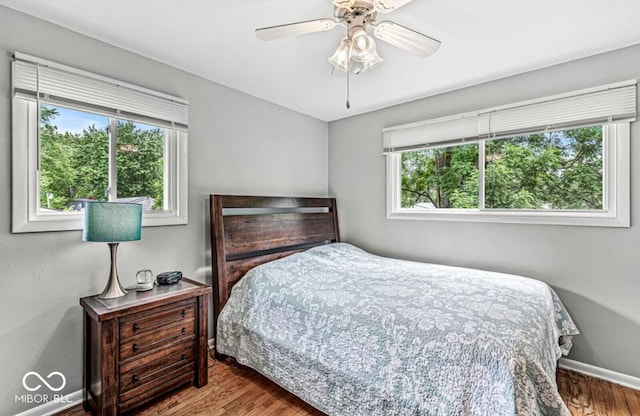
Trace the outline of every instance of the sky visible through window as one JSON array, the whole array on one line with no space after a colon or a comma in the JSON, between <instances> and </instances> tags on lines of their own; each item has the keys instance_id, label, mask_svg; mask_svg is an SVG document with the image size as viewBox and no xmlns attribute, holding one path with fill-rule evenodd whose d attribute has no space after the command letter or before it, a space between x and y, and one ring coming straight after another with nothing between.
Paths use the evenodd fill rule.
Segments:
<instances>
[{"instance_id":1,"label":"sky visible through window","mask_svg":"<svg viewBox=\"0 0 640 416\"><path fill-rule=\"evenodd\" d=\"M109 123L109 118L104 116L99 115L58 106L48 105L46 107L57 111L58 115L51 120L50 124L56 127L61 132L68 132L74 134L82 134L83 130L89 126L93 125L98 129L105 129Z\"/></svg>"},{"instance_id":2,"label":"sky visible through window","mask_svg":"<svg viewBox=\"0 0 640 416\"><path fill-rule=\"evenodd\" d=\"M60 106L47 105L43 107L56 110L58 115L51 120L50 124L56 127L61 132L68 132L72 134L82 134L83 130L92 125L99 129L106 129L109 124L109 117L93 113L73 109ZM136 121L136 128L142 131L150 131L159 127L143 124Z\"/></svg>"}]
</instances>

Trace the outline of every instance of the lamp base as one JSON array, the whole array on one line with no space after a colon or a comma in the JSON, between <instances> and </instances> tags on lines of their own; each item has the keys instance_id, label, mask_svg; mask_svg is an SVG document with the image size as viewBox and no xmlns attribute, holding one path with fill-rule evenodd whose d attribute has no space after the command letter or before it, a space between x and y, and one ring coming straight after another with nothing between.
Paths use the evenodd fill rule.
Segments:
<instances>
[{"instance_id":1,"label":"lamp base","mask_svg":"<svg viewBox=\"0 0 640 416\"><path fill-rule=\"evenodd\" d=\"M105 288L102 293L97 297L100 299L109 299L121 297L127 294L127 292L122 286L119 281L117 273L116 262L117 248L119 243L108 243L110 249L111 259L111 268L108 282Z\"/></svg>"}]
</instances>

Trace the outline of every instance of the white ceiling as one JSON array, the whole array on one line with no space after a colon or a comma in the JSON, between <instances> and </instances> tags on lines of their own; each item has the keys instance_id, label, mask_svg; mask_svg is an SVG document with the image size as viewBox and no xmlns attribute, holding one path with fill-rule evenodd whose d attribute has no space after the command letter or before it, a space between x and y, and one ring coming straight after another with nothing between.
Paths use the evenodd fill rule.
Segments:
<instances>
[{"instance_id":1,"label":"white ceiling","mask_svg":"<svg viewBox=\"0 0 640 416\"><path fill-rule=\"evenodd\" d=\"M351 110L345 108L346 78L330 76L331 66L327 61L344 35L344 29L339 26L332 31L267 42L257 39L253 33L256 28L332 16L331 0L295 0L108 0L0 0L1 4L198 75L216 82L325 121L330 121L419 98L639 43L640 29L636 17L640 15L640 1L636 0L417 0L383 17L440 40L443 44L435 55L423 60L378 40L378 50L385 61L375 69L351 78Z\"/></svg>"}]
</instances>

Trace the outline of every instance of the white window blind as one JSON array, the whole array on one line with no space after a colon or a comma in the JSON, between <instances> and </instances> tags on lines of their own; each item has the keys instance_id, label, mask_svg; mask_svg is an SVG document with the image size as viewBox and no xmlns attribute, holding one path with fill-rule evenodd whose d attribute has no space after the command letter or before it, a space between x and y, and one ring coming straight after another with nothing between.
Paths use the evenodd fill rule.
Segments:
<instances>
[{"instance_id":1,"label":"white window blind","mask_svg":"<svg viewBox=\"0 0 640 416\"><path fill-rule=\"evenodd\" d=\"M492 108L383 129L384 153L399 152L478 140L484 138L507 137L521 134L578 127L590 125L630 121L636 121L636 79L613 84Z\"/></svg>"},{"instance_id":2,"label":"white window blind","mask_svg":"<svg viewBox=\"0 0 640 416\"><path fill-rule=\"evenodd\" d=\"M28 99L40 99L51 103L76 105L81 108L88 108L102 113L168 127L186 129L188 125L188 101L162 93L154 91L38 58L16 52L13 64L13 89L16 96Z\"/></svg>"}]
</instances>

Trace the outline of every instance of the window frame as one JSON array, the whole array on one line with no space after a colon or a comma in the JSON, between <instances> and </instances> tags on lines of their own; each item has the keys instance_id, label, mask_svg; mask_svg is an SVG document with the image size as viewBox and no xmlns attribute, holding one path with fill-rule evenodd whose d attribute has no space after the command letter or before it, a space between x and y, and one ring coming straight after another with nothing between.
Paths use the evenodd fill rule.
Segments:
<instances>
[{"instance_id":1,"label":"window frame","mask_svg":"<svg viewBox=\"0 0 640 416\"><path fill-rule=\"evenodd\" d=\"M38 105L43 104L60 105L97 114L101 113L90 106L60 104L56 102L41 102L23 97L13 96L12 131L12 233L79 230L83 228L84 213L78 212L65 212L45 213L40 210L40 185L38 165L39 152L38 133L40 126ZM167 144L165 148L165 202L168 206L168 210L158 211L143 211L142 226L158 226L188 224L188 196L187 192L188 164L188 132L181 129L158 126L165 129ZM100 114L115 119L130 120L136 122L135 118L123 117L116 117L112 114ZM111 172L115 167L115 160L110 160L110 182L116 177ZM115 201L115 185L110 191L108 201ZM110 152L113 144L114 138L110 138Z\"/></svg>"},{"instance_id":2,"label":"window frame","mask_svg":"<svg viewBox=\"0 0 640 416\"><path fill-rule=\"evenodd\" d=\"M386 205L387 219L459 221L532 224L615 227L630 227L630 122L603 124L604 155L605 159L603 175L603 210L532 210L510 209L484 209L484 167L485 157L484 146L486 139L478 139L479 169L479 209L440 209L428 210L401 208L400 188L401 174L401 152L391 152L386 154Z\"/></svg>"}]
</instances>

